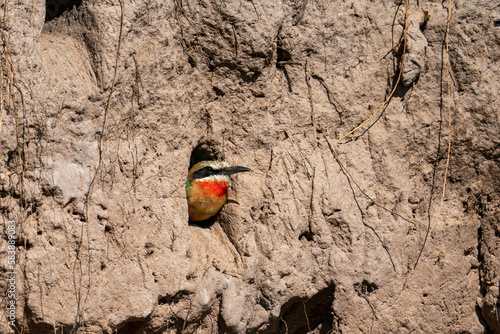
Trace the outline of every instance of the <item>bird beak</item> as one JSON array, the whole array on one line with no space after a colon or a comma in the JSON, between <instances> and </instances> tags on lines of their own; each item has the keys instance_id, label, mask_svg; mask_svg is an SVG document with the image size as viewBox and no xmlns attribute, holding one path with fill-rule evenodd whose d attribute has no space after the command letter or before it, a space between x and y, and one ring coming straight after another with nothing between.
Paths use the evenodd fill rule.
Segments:
<instances>
[{"instance_id":1,"label":"bird beak","mask_svg":"<svg viewBox=\"0 0 500 334\"><path fill-rule=\"evenodd\" d=\"M242 172L250 172L251 170L250 168L239 166L232 166L230 167L224 168L224 174L229 175Z\"/></svg>"}]
</instances>

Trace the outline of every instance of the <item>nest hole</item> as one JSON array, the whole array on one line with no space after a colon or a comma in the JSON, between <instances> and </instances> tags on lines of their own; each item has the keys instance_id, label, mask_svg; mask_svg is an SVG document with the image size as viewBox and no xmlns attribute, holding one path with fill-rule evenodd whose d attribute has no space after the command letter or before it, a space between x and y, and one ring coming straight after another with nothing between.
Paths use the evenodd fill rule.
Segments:
<instances>
[{"instance_id":1,"label":"nest hole","mask_svg":"<svg viewBox=\"0 0 500 334\"><path fill-rule=\"evenodd\" d=\"M204 140L199 142L197 146L194 148L191 154L189 168L190 169L197 163L201 161L214 160L224 159L222 152L218 148L219 144L214 141L210 140Z\"/></svg>"},{"instance_id":2,"label":"nest hole","mask_svg":"<svg viewBox=\"0 0 500 334\"><path fill-rule=\"evenodd\" d=\"M61 16L66 12L74 8L78 8L82 3L83 0L46 0L46 10L45 23Z\"/></svg>"}]
</instances>

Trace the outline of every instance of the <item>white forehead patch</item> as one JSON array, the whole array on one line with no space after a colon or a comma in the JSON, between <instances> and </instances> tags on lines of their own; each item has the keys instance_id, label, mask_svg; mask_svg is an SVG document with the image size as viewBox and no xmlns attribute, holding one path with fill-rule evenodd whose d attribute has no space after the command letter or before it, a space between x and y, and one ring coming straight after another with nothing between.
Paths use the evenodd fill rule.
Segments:
<instances>
[{"instance_id":1,"label":"white forehead patch","mask_svg":"<svg viewBox=\"0 0 500 334\"><path fill-rule=\"evenodd\" d=\"M230 180L229 176L227 175L212 175L202 178L196 180L201 181L210 181L208 180L217 181L222 181L229 182Z\"/></svg>"},{"instance_id":2,"label":"white forehead patch","mask_svg":"<svg viewBox=\"0 0 500 334\"><path fill-rule=\"evenodd\" d=\"M216 161L211 162L210 166L215 170L216 170L229 167L230 165L225 161L220 160L216 160Z\"/></svg>"}]
</instances>

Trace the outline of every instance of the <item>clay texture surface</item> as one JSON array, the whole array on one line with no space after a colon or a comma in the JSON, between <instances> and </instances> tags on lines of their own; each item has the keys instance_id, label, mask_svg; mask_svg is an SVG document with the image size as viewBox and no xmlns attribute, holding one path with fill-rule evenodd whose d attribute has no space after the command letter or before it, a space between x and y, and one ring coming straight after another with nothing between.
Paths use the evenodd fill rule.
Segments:
<instances>
[{"instance_id":1,"label":"clay texture surface","mask_svg":"<svg viewBox=\"0 0 500 334\"><path fill-rule=\"evenodd\" d=\"M0 333L360 333L500 333L500 100L500 8L497 1L454 1L201 0L91 0L1 1L1 52L0 269ZM189 225L184 185L191 162L209 157L253 169L233 177L228 202L210 226ZM8 323L8 221L15 221L16 331Z\"/></svg>"}]
</instances>

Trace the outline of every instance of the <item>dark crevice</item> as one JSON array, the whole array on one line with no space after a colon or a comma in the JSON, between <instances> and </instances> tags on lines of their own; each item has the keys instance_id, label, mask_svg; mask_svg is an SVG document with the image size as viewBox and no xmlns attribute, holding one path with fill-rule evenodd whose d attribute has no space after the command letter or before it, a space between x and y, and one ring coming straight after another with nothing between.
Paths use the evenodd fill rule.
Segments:
<instances>
[{"instance_id":1,"label":"dark crevice","mask_svg":"<svg viewBox=\"0 0 500 334\"><path fill-rule=\"evenodd\" d=\"M291 93L293 93L292 82L291 84L291 79L286 69L285 65L283 65L282 70L284 74L285 78L287 82L288 90Z\"/></svg>"},{"instance_id":2,"label":"dark crevice","mask_svg":"<svg viewBox=\"0 0 500 334\"><path fill-rule=\"evenodd\" d=\"M148 242L145 244L146 256L146 257L151 256L154 252L154 245L152 243Z\"/></svg>"},{"instance_id":3,"label":"dark crevice","mask_svg":"<svg viewBox=\"0 0 500 334\"><path fill-rule=\"evenodd\" d=\"M407 43L405 46L405 41L403 36L400 36L399 40L397 45L392 47L393 59L393 64L394 74L391 80L388 81L388 92L392 92L394 89L394 93L392 97L404 98L407 92L418 82L419 78L417 76L416 80L409 85L405 86L402 81L402 77L403 73L401 73L401 77L399 77L401 69L404 66L403 61L407 54L403 58L403 53L407 53ZM391 102L387 101L387 105ZM394 40L394 37L391 39Z\"/></svg>"},{"instance_id":4,"label":"dark crevice","mask_svg":"<svg viewBox=\"0 0 500 334\"><path fill-rule=\"evenodd\" d=\"M280 315L272 321L270 326L263 333L267 334L276 333L305 334L313 331L320 334L325 334L333 332L333 323L334 323L332 306L334 301L335 285L331 284L308 299L302 298L293 298L284 304L281 308Z\"/></svg>"},{"instance_id":5,"label":"dark crevice","mask_svg":"<svg viewBox=\"0 0 500 334\"><path fill-rule=\"evenodd\" d=\"M292 60L292 57L290 52L283 47L283 43L281 42L281 38L278 38L277 43L277 66L278 68L281 66L280 63Z\"/></svg>"},{"instance_id":6,"label":"dark crevice","mask_svg":"<svg viewBox=\"0 0 500 334\"><path fill-rule=\"evenodd\" d=\"M475 311L477 316L480 323L484 328L484 333L493 333L490 329L486 320L483 316L482 314L482 310L480 306L476 305L475 307Z\"/></svg>"},{"instance_id":7,"label":"dark crevice","mask_svg":"<svg viewBox=\"0 0 500 334\"><path fill-rule=\"evenodd\" d=\"M314 233L311 232L311 231L307 231L302 233L299 235L299 240L301 240L305 238L308 241L313 241Z\"/></svg>"},{"instance_id":8,"label":"dark crevice","mask_svg":"<svg viewBox=\"0 0 500 334\"><path fill-rule=\"evenodd\" d=\"M410 89L417 83L419 78L417 77L413 83L406 87L402 82L402 78L403 74L402 72L400 77L401 68L403 65L403 59L404 43L400 43L399 48L395 53L395 57L397 60L397 66L391 81L389 82L388 91L394 91L393 97L403 98ZM405 58L408 57L406 53ZM397 81L399 77L399 82ZM397 86L395 86L397 82ZM389 104L389 100L387 104Z\"/></svg>"},{"instance_id":9,"label":"dark crevice","mask_svg":"<svg viewBox=\"0 0 500 334\"><path fill-rule=\"evenodd\" d=\"M112 226L107 224L106 226L105 224L104 231L105 233L109 233L113 231L113 227Z\"/></svg>"},{"instance_id":10,"label":"dark crevice","mask_svg":"<svg viewBox=\"0 0 500 334\"><path fill-rule=\"evenodd\" d=\"M174 304L178 302L184 297L189 295L193 293L186 290L180 290L174 295L167 295L159 298L158 301L158 305L169 304Z\"/></svg>"},{"instance_id":11,"label":"dark crevice","mask_svg":"<svg viewBox=\"0 0 500 334\"><path fill-rule=\"evenodd\" d=\"M188 222L189 226L195 226L201 228L208 229L212 227L220 216L220 212L217 213L217 214L205 220L201 221L190 221Z\"/></svg>"},{"instance_id":12,"label":"dark crevice","mask_svg":"<svg viewBox=\"0 0 500 334\"><path fill-rule=\"evenodd\" d=\"M218 325L218 331L219 333L232 334L237 334L237 332L232 328L226 325L221 313L219 313L217 321Z\"/></svg>"},{"instance_id":13,"label":"dark crevice","mask_svg":"<svg viewBox=\"0 0 500 334\"><path fill-rule=\"evenodd\" d=\"M225 96L225 95L224 91L220 89L217 87L213 86L212 88L216 95L221 97Z\"/></svg>"},{"instance_id":14,"label":"dark crevice","mask_svg":"<svg viewBox=\"0 0 500 334\"><path fill-rule=\"evenodd\" d=\"M283 44L282 39L280 36L281 31L281 27L278 32L276 45L277 57L276 65L277 69L278 69L284 72L283 73L287 82L289 92L291 93L293 92L292 88L291 79L287 71L285 63L288 62L292 60L292 56L290 52L285 48Z\"/></svg>"},{"instance_id":15,"label":"dark crevice","mask_svg":"<svg viewBox=\"0 0 500 334\"><path fill-rule=\"evenodd\" d=\"M211 140L201 140L198 144L193 150L191 154L189 168L190 169L197 163L202 161L213 160L223 159L222 153L216 148L219 146L215 141Z\"/></svg>"},{"instance_id":16,"label":"dark crevice","mask_svg":"<svg viewBox=\"0 0 500 334\"><path fill-rule=\"evenodd\" d=\"M240 70L240 75L242 79L245 83L253 83L257 81L257 80L260 76L262 74L261 71L256 70L254 71L245 72Z\"/></svg>"},{"instance_id":17,"label":"dark crevice","mask_svg":"<svg viewBox=\"0 0 500 334\"><path fill-rule=\"evenodd\" d=\"M148 318L130 318L123 324L120 327L116 332L118 334L132 334L144 332L147 328L150 322Z\"/></svg>"},{"instance_id":18,"label":"dark crevice","mask_svg":"<svg viewBox=\"0 0 500 334\"><path fill-rule=\"evenodd\" d=\"M28 250L32 248L33 246L33 245L28 239L24 245L24 242L20 240L18 243L16 240L15 246L18 247L24 247L25 245L25 250Z\"/></svg>"},{"instance_id":19,"label":"dark crevice","mask_svg":"<svg viewBox=\"0 0 500 334\"><path fill-rule=\"evenodd\" d=\"M371 282L366 281L368 280L363 280L361 283L355 284L355 288L358 294L358 295L363 296L361 295L365 296L368 295L372 293L378 289L378 287L375 283Z\"/></svg>"},{"instance_id":20,"label":"dark crevice","mask_svg":"<svg viewBox=\"0 0 500 334\"><path fill-rule=\"evenodd\" d=\"M74 8L78 8L82 4L82 0L46 0L46 10L45 23L61 16L66 12Z\"/></svg>"},{"instance_id":21,"label":"dark crevice","mask_svg":"<svg viewBox=\"0 0 500 334\"><path fill-rule=\"evenodd\" d=\"M28 329L27 333L46 334L51 334L56 333L67 334L71 333L74 328L74 325L50 324L42 322L38 322L32 319L38 319L28 306L24 306L24 311L25 319L27 319L27 325ZM15 328L26 328L26 323L20 321L24 320L19 319L15 319ZM23 333L19 330L17 331L13 331L13 333Z\"/></svg>"},{"instance_id":22,"label":"dark crevice","mask_svg":"<svg viewBox=\"0 0 500 334\"><path fill-rule=\"evenodd\" d=\"M258 298L258 304L261 306L266 310L270 310L272 309L272 305L269 299L263 296L260 296L259 300Z\"/></svg>"},{"instance_id":23,"label":"dark crevice","mask_svg":"<svg viewBox=\"0 0 500 334\"><path fill-rule=\"evenodd\" d=\"M195 60L190 56L188 58L188 62L192 68L196 67L196 65L197 65Z\"/></svg>"},{"instance_id":24,"label":"dark crevice","mask_svg":"<svg viewBox=\"0 0 500 334\"><path fill-rule=\"evenodd\" d=\"M483 232L482 227L479 227L477 233L477 258L479 265L478 274L479 272L479 291L482 298L486 297L487 292L486 287L487 284L484 280L484 257L482 249L482 238ZM481 305L476 305L475 310L478 319L482 326L484 326L485 333L492 333L496 332L490 328L489 323L487 318L488 310L488 304L483 304Z\"/></svg>"},{"instance_id":25,"label":"dark crevice","mask_svg":"<svg viewBox=\"0 0 500 334\"><path fill-rule=\"evenodd\" d=\"M484 259L482 249L482 227L479 227L477 233L477 258L479 265L479 275L480 289L480 293L483 298L486 296L486 292L485 285L483 279L483 265Z\"/></svg>"}]
</instances>

